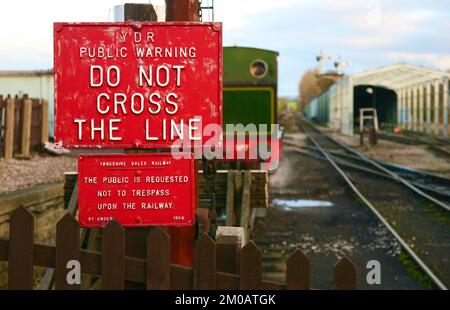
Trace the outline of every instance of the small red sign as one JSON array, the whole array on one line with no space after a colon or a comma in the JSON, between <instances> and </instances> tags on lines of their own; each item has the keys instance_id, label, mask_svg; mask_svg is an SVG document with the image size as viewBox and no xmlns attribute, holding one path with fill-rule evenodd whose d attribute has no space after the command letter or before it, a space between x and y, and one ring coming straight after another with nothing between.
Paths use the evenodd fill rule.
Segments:
<instances>
[{"instance_id":1,"label":"small red sign","mask_svg":"<svg viewBox=\"0 0 450 310\"><path fill-rule=\"evenodd\" d=\"M157 225L184 226L193 224L195 219L195 208L197 200L195 167L194 159L175 159L168 153L152 153L150 154L91 154L78 156L78 170L79 222L81 227L102 227L114 218L126 227Z\"/></svg>"},{"instance_id":2,"label":"small red sign","mask_svg":"<svg viewBox=\"0 0 450 310\"><path fill-rule=\"evenodd\" d=\"M55 122L55 140L57 146L68 148L170 148L174 142L183 140L185 145L189 143L196 145L218 145L220 138L215 136L217 131L202 131L207 125L214 124L221 128L222 120L222 23L132 23L54 23Z\"/></svg>"}]
</instances>

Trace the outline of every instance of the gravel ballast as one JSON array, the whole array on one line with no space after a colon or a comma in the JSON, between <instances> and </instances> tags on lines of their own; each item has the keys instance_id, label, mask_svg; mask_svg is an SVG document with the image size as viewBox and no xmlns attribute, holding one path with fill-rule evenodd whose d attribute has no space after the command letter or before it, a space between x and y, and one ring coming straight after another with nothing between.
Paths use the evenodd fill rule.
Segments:
<instances>
[{"instance_id":1,"label":"gravel ballast","mask_svg":"<svg viewBox=\"0 0 450 310\"><path fill-rule=\"evenodd\" d=\"M48 156L36 155L28 160L20 160L16 159L5 161L4 159L0 159L0 193L13 191L45 183L59 182L63 182L64 178L64 171L77 171L77 161L76 157L66 156Z\"/></svg>"}]
</instances>

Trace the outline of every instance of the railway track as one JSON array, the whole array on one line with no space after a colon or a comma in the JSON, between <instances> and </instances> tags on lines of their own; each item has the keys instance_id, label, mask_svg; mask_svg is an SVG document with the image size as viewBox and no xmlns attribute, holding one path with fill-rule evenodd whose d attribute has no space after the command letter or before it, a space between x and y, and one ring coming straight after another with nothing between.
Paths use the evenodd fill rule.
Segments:
<instances>
[{"instance_id":1,"label":"railway track","mask_svg":"<svg viewBox=\"0 0 450 310\"><path fill-rule=\"evenodd\" d=\"M406 167L385 162L368 157L373 161L390 170L396 173L416 187L446 204L450 204L450 179ZM384 177L395 181L395 178L388 174L367 167L367 163L359 157L346 152L326 149L336 162L344 166L375 175ZM288 141L283 144L296 148L297 148L297 151L305 155L314 157L323 160L327 160L315 146L305 146L299 147L294 143Z\"/></svg>"},{"instance_id":2,"label":"railway track","mask_svg":"<svg viewBox=\"0 0 450 310\"><path fill-rule=\"evenodd\" d=\"M379 138L383 139L397 142L409 145L413 145L422 144L428 146L432 150L436 152L446 156L450 156L450 140L437 137L431 137L416 133L412 132L406 132L400 135L399 134L395 134L383 132L379 132Z\"/></svg>"},{"instance_id":3,"label":"railway track","mask_svg":"<svg viewBox=\"0 0 450 310\"><path fill-rule=\"evenodd\" d=\"M448 180L431 175L423 174L397 166L386 166L386 163L378 162L359 153L336 141L316 128L306 120L299 120L299 126L311 141L313 147L306 150L310 155L329 162L363 203L371 210L398 241L402 247L438 288L446 290L450 284L450 263L448 259L450 255L449 237L450 233L450 221L448 200Z\"/></svg>"}]
</instances>

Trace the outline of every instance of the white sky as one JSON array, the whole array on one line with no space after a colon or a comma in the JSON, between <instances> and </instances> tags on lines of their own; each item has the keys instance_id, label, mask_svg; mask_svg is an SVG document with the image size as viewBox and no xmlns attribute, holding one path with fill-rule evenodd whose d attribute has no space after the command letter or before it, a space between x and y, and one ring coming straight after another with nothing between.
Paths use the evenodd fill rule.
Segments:
<instances>
[{"instance_id":1,"label":"white sky","mask_svg":"<svg viewBox=\"0 0 450 310\"><path fill-rule=\"evenodd\" d=\"M298 81L304 71L317 65L314 59L320 49L335 56L341 55L343 59L352 63L352 67L345 70L349 73L400 62L406 62L444 70L450 69L450 2L446 0L349 0L216 0L215 20L224 22L224 45L233 45L252 46L280 51L279 64L279 93L283 95L296 96ZM128 2L122 0L74 0L70 1L40 0L0 0L0 9L1 14L0 23L0 70L48 69L52 67L52 22L98 22L112 20L112 6ZM153 0L153 4L164 3L164 0ZM148 3L149 1L134 0L129 2Z\"/></svg>"}]
</instances>

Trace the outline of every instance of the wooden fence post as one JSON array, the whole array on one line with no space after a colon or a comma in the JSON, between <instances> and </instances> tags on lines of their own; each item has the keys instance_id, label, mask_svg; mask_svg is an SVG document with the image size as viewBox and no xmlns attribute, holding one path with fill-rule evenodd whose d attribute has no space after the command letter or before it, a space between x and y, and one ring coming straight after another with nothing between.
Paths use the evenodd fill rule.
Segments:
<instances>
[{"instance_id":1,"label":"wooden fence post","mask_svg":"<svg viewBox=\"0 0 450 310\"><path fill-rule=\"evenodd\" d=\"M42 100L42 118L41 137L41 142L43 146L46 143L44 142L48 142L49 136L49 125L50 127L49 120L49 104L48 100Z\"/></svg>"},{"instance_id":2,"label":"wooden fence post","mask_svg":"<svg viewBox=\"0 0 450 310\"><path fill-rule=\"evenodd\" d=\"M244 173L243 187L242 194L241 213L240 226L244 228L246 239L248 238L250 231L249 227L250 225L250 218L251 212L250 214L251 209L250 202L251 180L251 171L246 170Z\"/></svg>"},{"instance_id":3,"label":"wooden fence post","mask_svg":"<svg viewBox=\"0 0 450 310\"><path fill-rule=\"evenodd\" d=\"M14 129L15 123L14 119L15 111L15 100L8 95L7 99L6 100L6 120L5 127L4 150L4 154L5 160L9 160L13 158L14 142Z\"/></svg>"},{"instance_id":4,"label":"wooden fence post","mask_svg":"<svg viewBox=\"0 0 450 310\"><path fill-rule=\"evenodd\" d=\"M28 158L30 155L30 142L31 128L32 106L32 102L28 97L27 95L24 95L23 98L22 122L21 143L21 156Z\"/></svg>"},{"instance_id":5,"label":"wooden fence post","mask_svg":"<svg viewBox=\"0 0 450 310\"><path fill-rule=\"evenodd\" d=\"M147 243L147 289L155 289L166 290L170 289L170 235L160 227L155 227L148 236Z\"/></svg>"},{"instance_id":6,"label":"wooden fence post","mask_svg":"<svg viewBox=\"0 0 450 310\"><path fill-rule=\"evenodd\" d=\"M216 289L216 244L205 231L196 242L196 282L194 286L195 289L204 290L212 290Z\"/></svg>"},{"instance_id":7,"label":"wooden fence post","mask_svg":"<svg viewBox=\"0 0 450 310\"><path fill-rule=\"evenodd\" d=\"M31 290L33 287L33 269L34 257L33 253L34 241L34 217L25 207L21 206L14 211L10 219L9 261L8 272L8 288L12 290Z\"/></svg>"},{"instance_id":8,"label":"wooden fence post","mask_svg":"<svg viewBox=\"0 0 450 310\"><path fill-rule=\"evenodd\" d=\"M336 264L334 274L334 283L335 289L340 290L355 290L357 285L356 284L357 281L356 276L356 268L352 261L346 257L345 257Z\"/></svg>"},{"instance_id":9,"label":"wooden fence post","mask_svg":"<svg viewBox=\"0 0 450 310\"><path fill-rule=\"evenodd\" d=\"M239 251L239 288L242 290L258 290L262 288L262 257L260 249L255 245L253 241L251 241Z\"/></svg>"},{"instance_id":10,"label":"wooden fence post","mask_svg":"<svg viewBox=\"0 0 450 310\"><path fill-rule=\"evenodd\" d=\"M67 272L68 274L67 263L71 260L75 260L79 261L80 243L80 231L79 224L71 214L67 213L57 224L56 229L56 255L55 278L55 288L58 290L76 290L80 289L80 284L69 284L67 281Z\"/></svg>"},{"instance_id":11,"label":"wooden fence post","mask_svg":"<svg viewBox=\"0 0 450 310\"><path fill-rule=\"evenodd\" d=\"M234 226L235 222L234 203L235 198L234 197L234 185L235 173L233 170L229 170L227 176L226 198L226 226Z\"/></svg>"},{"instance_id":12,"label":"wooden fence post","mask_svg":"<svg viewBox=\"0 0 450 310\"><path fill-rule=\"evenodd\" d=\"M102 251L102 277L101 279L102 289L107 290L120 290L124 289L125 281L125 233L123 227L115 220L111 220L103 230Z\"/></svg>"},{"instance_id":13,"label":"wooden fence post","mask_svg":"<svg viewBox=\"0 0 450 310\"><path fill-rule=\"evenodd\" d=\"M302 251L297 249L293 254L291 254L287 262L286 278L287 290L310 290L310 275L309 260Z\"/></svg>"},{"instance_id":14,"label":"wooden fence post","mask_svg":"<svg viewBox=\"0 0 450 310\"><path fill-rule=\"evenodd\" d=\"M234 224L240 224L241 213L242 193L242 186L243 180L242 171L237 170L237 172L235 169L234 177L235 175L234 184L234 203L235 209L234 207L235 218L237 222L237 223Z\"/></svg>"}]
</instances>

